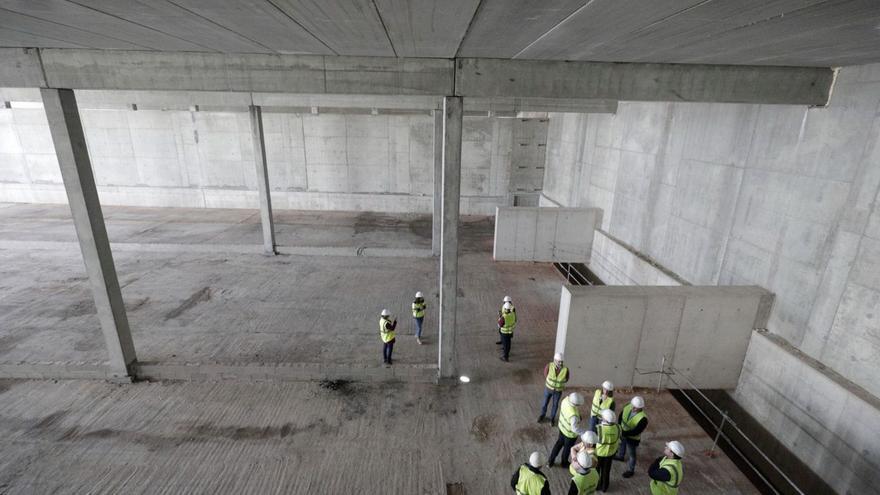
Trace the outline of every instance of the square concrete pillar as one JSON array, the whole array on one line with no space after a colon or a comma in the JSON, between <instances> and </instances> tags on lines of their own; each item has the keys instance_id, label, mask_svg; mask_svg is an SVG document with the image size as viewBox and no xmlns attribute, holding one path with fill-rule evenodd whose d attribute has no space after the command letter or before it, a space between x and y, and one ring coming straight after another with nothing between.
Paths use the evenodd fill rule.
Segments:
<instances>
[{"instance_id":1,"label":"square concrete pillar","mask_svg":"<svg viewBox=\"0 0 880 495\"><path fill-rule=\"evenodd\" d=\"M442 190L442 217L440 263L440 304L439 357L438 364L440 378L447 378L456 376L455 336L456 330L458 247L458 228L460 204L461 154L462 148L463 105L461 97L445 97L443 103Z\"/></svg>"},{"instance_id":2,"label":"square concrete pillar","mask_svg":"<svg viewBox=\"0 0 880 495\"><path fill-rule=\"evenodd\" d=\"M264 253L270 255L277 254L275 239L267 165L261 108L260 106L250 105L249 110L254 152L254 157L260 201L260 209L263 239L263 245Z\"/></svg>"},{"instance_id":3,"label":"square concrete pillar","mask_svg":"<svg viewBox=\"0 0 880 495\"><path fill-rule=\"evenodd\" d=\"M444 115L442 110L433 110L434 120L433 155L434 160L433 169L433 203L432 226L432 256L440 256L440 250L442 215L442 195L443 189L442 185L443 167L443 135Z\"/></svg>"},{"instance_id":4,"label":"square concrete pillar","mask_svg":"<svg viewBox=\"0 0 880 495\"><path fill-rule=\"evenodd\" d=\"M41 89L41 94L63 180L89 281L92 288L98 316L108 351L111 375L122 378L131 375L131 366L137 360L108 238L74 92L68 89Z\"/></svg>"}]
</instances>

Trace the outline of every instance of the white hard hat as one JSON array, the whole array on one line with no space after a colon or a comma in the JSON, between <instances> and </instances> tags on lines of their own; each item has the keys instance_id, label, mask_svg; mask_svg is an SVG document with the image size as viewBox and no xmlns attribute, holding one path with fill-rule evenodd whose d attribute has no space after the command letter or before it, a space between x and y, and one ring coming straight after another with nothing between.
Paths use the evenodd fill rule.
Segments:
<instances>
[{"instance_id":1,"label":"white hard hat","mask_svg":"<svg viewBox=\"0 0 880 495\"><path fill-rule=\"evenodd\" d=\"M597 433L591 430L588 430L581 435L581 439L584 443L589 444L597 444L599 440Z\"/></svg>"},{"instance_id":2,"label":"white hard hat","mask_svg":"<svg viewBox=\"0 0 880 495\"><path fill-rule=\"evenodd\" d=\"M561 353L556 353L554 356L554 361L563 361L563 354Z\"/></svg>"},{"instance_id":3,"label":"white hard hat","mask_svg":"<svg viewBox=\"0 0 880 495\"><path fill-rule=\"evenodd\" d=\"M391 313L390 312L388 309L383 309L381 312L381 316L390 316Z\"/></svg>"},{"instance_id":4,"label":"white hard hat","mask_svg":"<svg viewBox=\"0 0 880 495\"><path fill-rule=\"evenodd\" d=\"M608 391L612 391L614 390L614 386L612 382L608 381L606 381L602 383L603 390L604 389Z\"/></svg>"},{"instance_id":5,"label":"white hard hat","mask_svg":"<svg viewBox=\"0 0 880 495\"><path fill-rule=\"evenodd\" d=\"M635 408L642 409L645 407L645 403L643 398L640 396L634 396L631 401L631 405Z\"/></svg>"},{"instance_id":6,"label":"white hard hat","mask_svg":"<svg viewBox=\"0 0 880 495\"><path fill-rule=\"evenodd\" d=\"M613 424L616 420L616 417L615 412L609 409L605 409L601 411L601 415L603 422L605 422L609 424Z\"/></svg>"},{"instance_id":7,"label":"white hard hat","mask_svg":"<svg viewBox=\"0 0 880 495\"><path fill-rule=\"evenodd\" d=\"M503 298L503 302L507 303L508 302L512 302L512 298L510 296L506 296Z\"/></svg>"},{"instance_id":8,"label":"white hard hat","mask_svg":"<svg viewBox=\"0 0 880 495\"><path fill-rule=\"evenodd\" d=\"M584 399L582 395L576 392L574 392L569 395L569 400L572 405L579 406L583 404L584 403Z\"/></svg>"},{"instance_id":9,"label":"white hard hat","mask_svg":"<svg viewBox=\"0 0 880 495\"><path fill-rule=\"evenodd\" d=\"M505 302L503 306L503 309L507 310L511 310L513 307L513 305L509 302Z\"/></svg>"},{"instance_id":10,"label":"white hard hat","mask_svg":"<svg viewBox=\"0 0 880 495\"><path fill-rule=\"evenodd\" d=\"M685 454L685 448L680 442L676 441L669 441L666 445L673 453L679 457L683 458Z\"/></svg>"},{"instance_id":11,"label":"white hard hat","mask_svg":"<svg viewBox=\"0 0 880 495\"><path fill-rule=\"evenodd\" d=\"M592 457L584 451L582 451L577 454L577 460L578 464L584 468L592 468Z\"/></svg>"},{"instance_id":12,"label":"white hard hat","mask_svg":"<svg viewBox=\"0 0 880 495\"><path fill-rule=\"evenodd\" d=\"M530 465L535 468L539 468L543 466L546 462L545 457L541 452L536 451L530 454L529 461Z\"/></svg>"},{"instance_id":13,"label":"white hard hat","mask_svg":"<svg viewBox=\"0 0 880 495\"><path fill-rule=\"evenodd\" d=\"M421 291L417 291L415 294L416 299L417 298L421 298L423 297L423 293Z\"/></svg>"}]
</instances>

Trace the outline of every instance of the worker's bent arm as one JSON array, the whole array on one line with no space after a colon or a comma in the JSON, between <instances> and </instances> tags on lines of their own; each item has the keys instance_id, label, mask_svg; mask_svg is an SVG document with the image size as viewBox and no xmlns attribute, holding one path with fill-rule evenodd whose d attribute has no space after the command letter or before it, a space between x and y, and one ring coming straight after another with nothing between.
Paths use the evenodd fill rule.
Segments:
<instances>
[{"instance_id":1,"label":"worker's bent arm","mask_svg":"<svg viewBox=\"0 0 880 495\"><path fill-rule=\"evenodd\" d=\"M654 480L659 481L666 482L671 480L671 476L668 470L660 468L660 461L664 458L661 456L654 461L649 468L648 473L650 478Z\"/></svg>"},{"instance_id":2,"label":"worker's bent arm","mask_svg":"<svg viewBox=\"0 0 880 495\"><path fill-rule=\"evenodd\" d=\"M545 481L541 491L541 495L551 495L550 489L549 487L549 483L545 478Z\"/></svg>"}]
</instances>

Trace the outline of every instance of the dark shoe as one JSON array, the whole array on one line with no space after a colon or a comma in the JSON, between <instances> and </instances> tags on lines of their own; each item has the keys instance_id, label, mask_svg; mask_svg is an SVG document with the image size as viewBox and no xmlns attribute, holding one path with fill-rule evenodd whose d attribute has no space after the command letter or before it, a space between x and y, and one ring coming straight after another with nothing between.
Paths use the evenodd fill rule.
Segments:
<instances>
[{"instance_id":1,"label":"dark shoe","mask_svg":"<svg viewBox=\"0 0 880 495\"><path fill-rule=\"evenodd\" d=\"M551 427L555 427L556 426L556 422L555 420L551 420Z\"/></svg>"},{"instance_id":2,"label":"dark shoe","mask_svg":"<svg viewBox=\"0 0 880 495\"><path fill-rule=\"evenodd\" d=\"M545 418L542 414L540 417L539 415L537 422L540 423L544 421L545 419Z\"/></svg>"},{"instance_id":3,"label":"dark shoe","mask_svg":"<svg viewBox=\"0 0 880 495\"><path fill-rule=\"evenodd\" d=\"M623 457L613 456L613 460L616 461L624 461L625 459Z\"/></svg>"},{"instance_id":4,"label":"dark shoe","mask_svg":"<svg viewBox=\"0 0 880 495\"><path fill-rule=\"evenodd\" d=\"M623 478L629 478L633 477L634 473L633 471L627 471L622 474Z\"/></svg>"},{"instance_id":5,"label":"dark shoe","mask_svg":"<svg viewBox=\"0 0 880 495\"><path fill-rule=\"evenodd\" d=\"M564 469L568 469L569 467L569 463L561 463L560 466L561 467Z\"/></svg>"},{"instance_id":6,"label":"dark shoe","mask_svg":"<svg viewBox=\"0 0 880 495\"><path fill-rule=\"evenodd\" d=\"M555 463L552 461L551 461L548 463L548 467L552 467L551 468L553 467Z\"/></svg>"},{"instance_id":7,"label":"dark shoe","mask_svg":"<svg viewBox=\"0 0 880 495\"><path fill-rule=\"evenodd\" d=\"M502 343L501 341L498 341L494 344L499 345L503 344Z\"/></svg>"}]
</instances>

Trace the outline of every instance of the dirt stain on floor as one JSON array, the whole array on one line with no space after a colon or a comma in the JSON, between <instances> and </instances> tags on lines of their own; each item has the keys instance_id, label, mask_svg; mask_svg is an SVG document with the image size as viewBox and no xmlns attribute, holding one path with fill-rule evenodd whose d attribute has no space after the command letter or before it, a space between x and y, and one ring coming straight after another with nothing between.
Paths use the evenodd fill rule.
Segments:
<instances>
[{"instance_id":1,"label":"dirt stain on floor","mask_svg":"<svg viewBox=\"0 0 880 495\"><path fill-rule=\"evenodd\" d=\"M98 314L93 299L83 299L55 312L53 316L59 317L62 321L92 314Z\"/></svg>"},{"instance_id":2,"label":"dirt stain on floor","mask_svg":"<svg viewBox=\"0 0 880 495\"><path fill-rule=\"evenodd\" d=\"M137 311L150 302L150 297L146 297L131 302L126 304L126 311L131 312Z\"/></svg>"},{"instance_id":3,"label":"dirt stain on floor","mask_svg":"<svg viewBox=\"0 0 880 495\"><path fill-rule=\"evenodd\" d=\"M514 437L520 440L537 443L543 442L548 438L550 429L545 425L534 424L516 429L514 433Z\"/></svg>"},{"instance_id":4,"label":"dirt stain on floor","mask_svg":"<svg viewBox=\"0 0 880 495\"><path fill-rule=\"evenodd\" d=\"M514 371L512 375L513 379L516 383L521 385L530 384L535 376L534 370L527 368L519 368Z\"/></svg>"},{"instance_id":5,"label":"dirt stain on floor","mask_svg":"<svg viewBox=\"0 0 880 495\"><path fill-rule=\"evenodd\" d=\"M478 442L485 442L494 434L497 429L497 416L489 414L491 415L480 415L474 418L472 425L469 431L475 438Z\"/></svg>"},{"instance_id":6,"label":"dirt stain on floor","mask_svg":"<svg viewBox=\"0 0 880 495\"><path fill-rule=\"evenodd\" d=\"M212 289L206 286L195 292L176 308L168 312L165 316L165 320L175 319L201 302L206 302L211 300L212 294Z\"/></svg>"}]
</instances>

